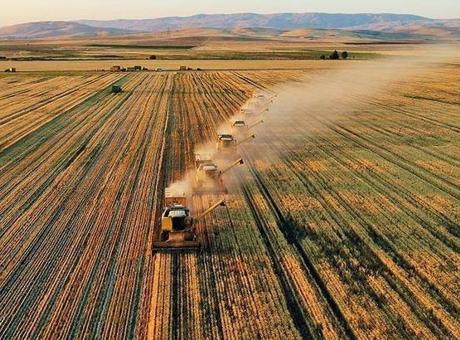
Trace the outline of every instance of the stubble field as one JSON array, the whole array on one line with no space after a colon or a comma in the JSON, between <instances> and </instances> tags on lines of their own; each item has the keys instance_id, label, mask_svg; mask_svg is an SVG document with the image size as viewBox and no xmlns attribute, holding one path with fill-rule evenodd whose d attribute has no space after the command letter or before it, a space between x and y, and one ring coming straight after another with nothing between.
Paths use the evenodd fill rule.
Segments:
<instances>
[{"instance_id":1,"label":"stubble field","mask_svg":"<svg viewBox=\"0 0 460 340\"><path fill-rule=\"evenodd\" d=\"M9 338L212 338L383 338L387 337L460 338L459 236L460 212L460 70L457 65L442 65L393 83L372 96L342 95L340 106L333 102L306 106L293 99L286 111L277 102L263 118L267 121L255 129L256 140L238 149L246 165L227 176L227 209L218 209L198 225L198 237L203 245L201 253L151 253L151 243L158 234L164 188L194 168L194 147L214 140L217 130L258 93L283 95L284 85L313 82L324 71L320 67L302 71L232 71L49 75L43 73L13 74L0 79L0 337ZM199 211L218 199L216 194L193 197L193 211ZM124 92L115 96L109 92L111 84L123 84Z\"/></svg>"}]
</instances>

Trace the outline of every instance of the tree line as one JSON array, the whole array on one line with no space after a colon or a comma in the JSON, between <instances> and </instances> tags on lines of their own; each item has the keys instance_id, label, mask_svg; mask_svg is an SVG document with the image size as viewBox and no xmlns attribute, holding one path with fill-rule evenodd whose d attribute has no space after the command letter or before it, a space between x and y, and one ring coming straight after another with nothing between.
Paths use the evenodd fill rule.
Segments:
<instances>
[{"instance_id":1,"label":"tree line","mask_svg":"<svg viewBox=\"0 0 460 340\"><path fill-rule=\"evenodd\" d=\"M335 50L328 56L324 55L326 54L321 54L320 59L324 60L328 59L333 60L339 60L340 58L346 60L344 59L348 59L349 55L350 54L346 51L344 51L340 53L336 50Z\"/></svg>"}]
</instances>

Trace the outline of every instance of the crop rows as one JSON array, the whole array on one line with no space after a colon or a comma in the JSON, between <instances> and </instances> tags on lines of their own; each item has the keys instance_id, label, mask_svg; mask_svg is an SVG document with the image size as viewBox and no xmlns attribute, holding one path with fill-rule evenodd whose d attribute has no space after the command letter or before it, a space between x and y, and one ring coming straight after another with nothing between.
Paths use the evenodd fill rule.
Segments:
<instances>
[{"instance_id":1,"label":"crop rows","mask_svg":"<svg viewBox=\"0 0 460 340\"><path fill-rule=\"evenodd\" d=\"M198 237L203 246L201 252L151 253L151 243L158 235L164 187L185 178L194 169L194 151L205 143L214 143L216 133L257 93L269 93L281 83L297 81L300 75L291 71L140 73L120 77L115 75L48 77L16 75L0 79L6 85L0 93L0 132L0 311L0 338L51 338L78 337L175 339L182 338L386 338L389 334L399 338L453 338L460 337L459 258L460 190L458 72L444 66L406 82L397 82L374 97L346 96L341 103L346 111L332 103L306 107L293 102L288 112L276 107L264 116L266 123L256 128L256 141L238 149L246 164L226 177L229 195L193 195L192 213L197 214L222 197L228 203L198 223ZM123 84L124 92L113 96L107 88L115 82Z\"/></svg>"},{"instance_id":2,"label":"crop rows","mask_svg":"<svg viewBox=\"0 0 460 340\"><path fill-rule=\"evenodd\" d=\"M99 90L115 82L121 76L111 75L100 75L96 76L89 76L73 77L72 81L66 76L59 77L38 79L31 83L19 84L14 85L14 91L11 91L10 87L6 87L0 93L0 151L9 146L53 119L60 114L80 104L92 96Z\"/></svg>"},{"instance_id":3,"label":"crop rows","mask_svg":"<svg viewBox=\"0 0 460 340\"><path fill-rule=\"evenodd\" d=\"M111 75L72 78L71 87L68 79L21 79L23 88L5 90L5 101L21 92L38 100L10 105L2 118L10 119L22 132L13 139L6 133L4 148L0 153L0 167L2 174L0 181L0 247L1 285L0 304L3 311L0 329L1 337L82 337L90 335L103 338L142 336L148 335L153 320L178 321L166 312L167 300L178 297L182 282L175 274L175 290L169 289L171 275L179 270L198 297L204 293L215 294L209 306L220 308L219 299L226 296L224 290L214 293L221 280L208 259L192 257L151 257L151 246L161 206L161 198L165 183L191 165L193 144L184 149L179 140L202 142L211 138L216 126L230 117L251 96L254 86L232 73L204 73L196 77L172 74L138 74L122 78ZM244 300L239 299L237 289L233 294L243 305L250 301L255 309L259 304L252 294L258 290L270 296L279 321L275 328L279 331L292 324L283 308L278 308L279 297L271 291L270 281L260 290L253 287L255 283L247 282L248 292ZM191 309L204 321L214 308L203 309L202 303L185 293L181 304L176 304L171 313L184 313ZM124 92L119 95L111 95L107 87L116 81L123 84ZM176 332L188 333L195 320L181 324ZM222 319L215 317L214 332L222 332ZM197 128L197 124L206 124L210 116L214 118L206 130ZM226 275L225 261L221 259L214 265L222 267L222 275ZM158 298L162 303L156 315L154 307ZM267 331L261 322L256 328L261 332ZM35 88L42 82L50 83L47 87ZM165 133L175 134L179 137L165 138ZM189 126L194 126L192 134L186 135ZM233 317L229 314L226 321L230 326ZM201 328L195 331L206 335ZM277 277L269 273L272 281ZM267 73L265 79L273 78Z\"/></svg>"},{"instance_id":4,"label":"crop rows","mask_svg":"<svg viewBox=\"0 0 460 340\"><path fill-rule=\"evenodd\" d=\"M264 250L257 227L243 201L240 192L228 197L229 209L212 216L198 227L200 240L206 246L201 254L157 254L154 259L155 267L163 276L155 282L148 335L152 338L183 338L189 336L194 338L215 337L235 338L260 336L272 338L285 334L297 339L300 335L291 318L288 305L276 272ZM234 73L226 74L208 73L199 77L189 74L177 74L169 123L171 151L166 161L168 178L165 185L181 179L193 167L195 146L214 140L217 128L235 114L256 89L254 81L260 89L293 75L280 75L278 79L267 73L249 75L255 80ZM216 200L217 196L195 197L193 204L194 212L200 212ZM162 282L170 282L170 287L165 290ZM158 262L166 264L167 268L157 267ZM169 313L165 313L164 306L168 306Z\"/></svg>"},{"instance_id":5,"label":"crop rows","mask_svg":"<svg viewBox=\"0 0 460 340\"><path fill-rule=\"evenodd\" d=\"M411 87L400 83L393 91L372 99L346 97L340 105L354 109L349 115L341 115L341 107L322 104L320 112L313 107L295 107L289 118L295 125L280 121L284 118L275 118L257 142L261 145L247 146L247 157L260 186L270 193L269 201L286 217L298 251L311 261L321 282L327 282L326 290L331 296L349 325L354 335L365 337L383 337L390 332L403 337L457 337L459 327L458 270L459 266L458 247L459 207L458 164L458 125L459 109L455 104L437 102L428 110L424 99L420 102L402 95ZM420 82L424 86L431 83L436 88L436 78L432 75ZM411 133L401 133L400 128L410 129ZM427 122L436 123L436 127L428 126ZM458 84L458 76L451 81Z\"/></svg>"}]
</instances>

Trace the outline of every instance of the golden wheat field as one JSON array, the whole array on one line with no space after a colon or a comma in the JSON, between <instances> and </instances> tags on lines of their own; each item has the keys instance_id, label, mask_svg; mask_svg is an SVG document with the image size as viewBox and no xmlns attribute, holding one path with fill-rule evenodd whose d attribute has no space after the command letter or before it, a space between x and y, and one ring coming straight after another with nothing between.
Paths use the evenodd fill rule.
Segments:
<instances>
[{"instance_id":1,"label":"golden wheat field","mask_svg":"<svg viewBox=\"0 0 460 340\"><path fill-rule=\"evenodd\" d=\"M44 72L14 73L0 77L0 311L0 339L128 338L151 339L214 338L239 339L302 339L460 338L460 64L444 64L429 68L418 67L401 78L364 84L359 77L339 77L330 71L343 66L335 63L284 61L280 62L240 61L230 70L176 72L92 73L53 74ZM251 108L246 120L265 120L253 130L257 138L237 149L245 164L225 176L228 193L193 196L193 211L200 211L222 197L228 203L201 220L196 231L203 248L198 252L152 252L152 241L158 237L165 188L194 169L194 152L199 145L214 143L217 132L241 114L242 107ZM69 67L54 61L56 70L105 68L98 64L80 62ZM114 83L123 86L123 92L115 95L109 91ZM219 61L209 62L207 68L230 68ZM24 68L31 70L49 69L38 62ZM274 102L255 102L260 93ZM327 94L339 89L339 97Z\"/></svg>"}]
</instances>

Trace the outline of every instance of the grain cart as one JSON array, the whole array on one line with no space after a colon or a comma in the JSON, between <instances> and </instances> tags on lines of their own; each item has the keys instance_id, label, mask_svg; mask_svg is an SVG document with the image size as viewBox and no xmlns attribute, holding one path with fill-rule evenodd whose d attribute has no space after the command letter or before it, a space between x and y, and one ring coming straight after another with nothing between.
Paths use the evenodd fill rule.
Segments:
<instances>
[{"instance_id":1,"label":"grain cart","mask_svg":"<svg viewBox=\"0 0 460 340\"><path fill-rule=\"evenodd\" d=\"M167 190L165 198L165 207L161 219L161 229L160 240L154 241L153 244L153 250L154 252L162 250L170 251L179 250L197 250L200 248L200 244L196 237L196 233L194 224L216 209L221 206L225 206L225 202L221 200L196 217L190 216L190 211L186 204L186 199L185 195L170 195Z\"/></svg>"},{"instance_id":2,"label":"grain cart","mask_svg":"<svg viewBox=\"0 0 460 340\"><path fill-rule=\"evenodd\" d=\"M227 193L227 189L226 189L222 178L224 174L228 172L236 166L244 163L243 159L240 158L226 167L221 171L216 164L212 162L201 164L198 168L195 175L195 183L193 191L197 194L216 193Z\"/></svg>"}]
</instances>

